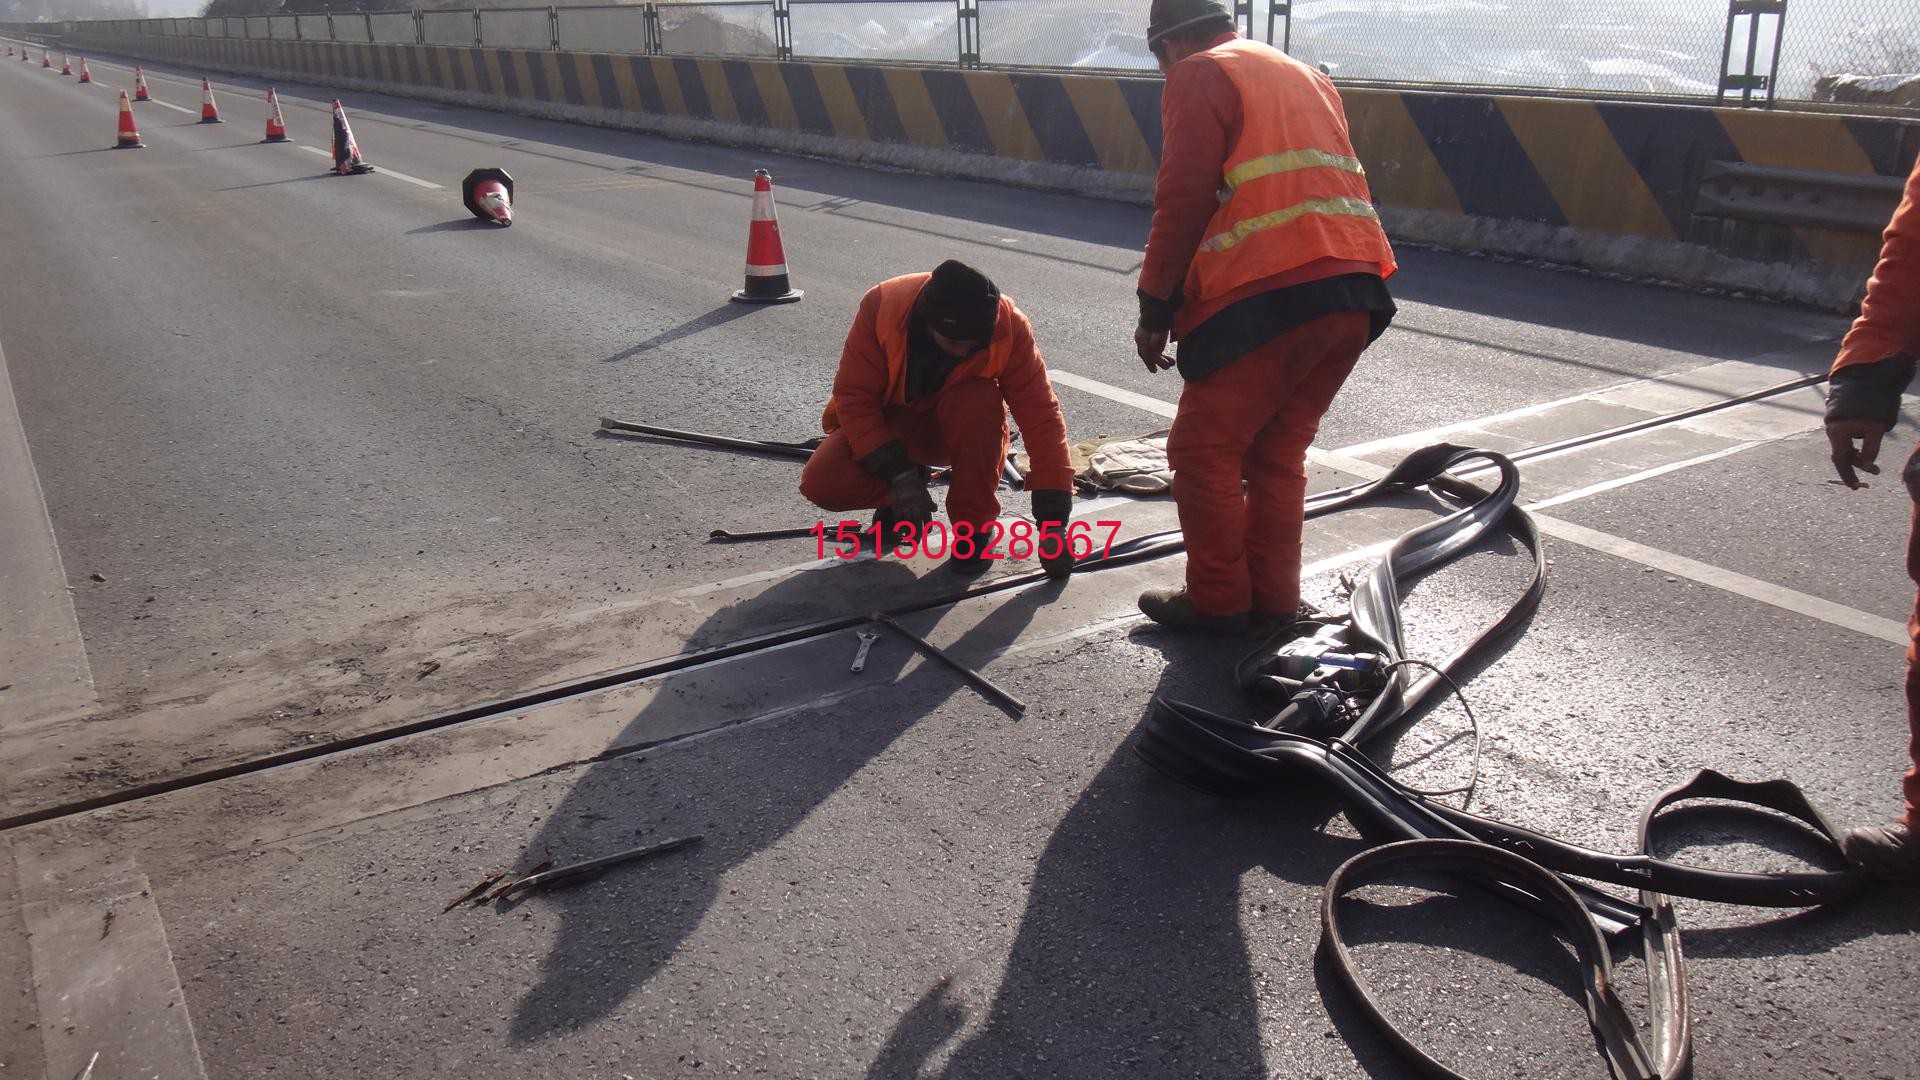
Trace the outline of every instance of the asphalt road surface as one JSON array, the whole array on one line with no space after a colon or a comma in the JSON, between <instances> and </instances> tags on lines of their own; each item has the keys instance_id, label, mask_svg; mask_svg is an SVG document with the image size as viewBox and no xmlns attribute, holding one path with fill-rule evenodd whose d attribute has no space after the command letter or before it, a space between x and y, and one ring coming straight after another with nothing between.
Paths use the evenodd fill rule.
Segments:
<instances>
[{"instance_id":1,"label":"asphalt road surface","mask_svg":"<svg viewBox=\"0 0 1920 1080\"><path fill-rule=\"evenodd\" d=\"M198 73L150 65L142 151L109 152L125 63L90 57L96 86L0 61L0 713L0 814L20 813L316 743L767 630L942 594L953 584L932 562L817 561L811 542L713 546L706 533L812 524L793 462L596 433L602 415L755 439L811 436L854 305L874 281L957 257L983 268L1032 317L1075 439L1163 428L1179 387L1130 358L1144 209L363 95L345 99L374 175L326 176L328 88L279 85L293 145L262 145L264 83L218 82L224 125L198 124ZM1323 795L1230 804L1169 784L1126 747L1154 692L1251 714L1228 682L1232 650L1157 633L1132 612L1137 590L1178 580L1177 557L929 610L909 622L1032 705L1018 722L885 635L856 676L851 631L423 736L5 833L14 872L0 875L0 1059L9 1075L71 1075L97 1050L106 1076L1389 1077L1407 1075L1316 960L1320 885L1359 843ZM1630 849L1639 804L1700 768L1796 780L1842 825L1891 817L1904 753L1900 642L1913 591L1899 564L1909 504L1891 472L1860 493L1828 484L1817 390L1802 390L1527 463L1552 565L1547 602L1518 640L1465 686L1488 737L1476 810L1614 851ZM1317 488L1350 485L1434 440L1516 449L1658 416L1824 369L1846 322L1830 314L1411 249L1393 286L1402 312L1333 405L1311 465ZM1920 1054L1913 893L1885 887L1838 908L1798 915L1685 903L1700 1076L1906 1078ZM1359 909L1363 958L1397 1014L1460 1069L1482 1076L1599 1076L1564 955L1538 927L1470 894L1376 890ZM1407 600L1414 652L1437 656L1513 598L1525 561L1495 547L1422 582ZM493 867L565 862L695 832L701 844L560 894L438 914ZM729 305L740 282L753 169L771 169L799 305ZM1436 507L1414 501L1310 525L1311 595L1336 604L1339 574ZM1469 759L1464 719L1450 704L1374 751L1417 786L1456 784ZM1675 831L1670 852L1755 868L1822 858L1801 843L1709 819ZM517 178L516 225L477 224L459 204L459 178L482 165ZM1173 523L1165 501L1082 500L1080 514L1135 536Z\"/></svg>"}]
</instances>

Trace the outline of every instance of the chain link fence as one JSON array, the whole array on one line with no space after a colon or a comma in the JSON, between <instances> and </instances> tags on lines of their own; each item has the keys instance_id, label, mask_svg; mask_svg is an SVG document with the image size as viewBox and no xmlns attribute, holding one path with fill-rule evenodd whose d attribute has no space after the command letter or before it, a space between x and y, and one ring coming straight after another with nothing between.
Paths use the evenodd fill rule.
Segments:
<instances>
[{"instance_id":1,"label":"chain link fence","mask_svg":"<svg viewBox=\"0 0 1920 1080\"><path fill-rule=\"evenodd\" d=\"M1920 0L1495 0L1234 0L1244 34L1276 45L1344 81L1625 95L1756 104L1795 100L1870 103L1920 109ZM1157 66L1146 46L1146 0L664 0L616 5L436 9L230 18L113 20L71 25L127 33L591 50L648 54L760 57L1145 72Z\"/></svg>"}]
</instances>

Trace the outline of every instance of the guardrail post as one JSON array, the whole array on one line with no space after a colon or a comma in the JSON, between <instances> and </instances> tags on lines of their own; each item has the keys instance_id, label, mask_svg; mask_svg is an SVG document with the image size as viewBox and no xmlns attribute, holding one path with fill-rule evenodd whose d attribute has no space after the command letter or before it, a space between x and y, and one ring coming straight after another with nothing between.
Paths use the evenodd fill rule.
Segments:
<instances>
[{"instance_id":1,"label":"guardrail post","mask_svg":"<svg viewBox=\"0 0 1920 1080\"><path fill-rule=\"evenodd\" d=\"M371 20L371 13L363 12L364 28L366 36L365 40L369 42L373 41L373 32Z\"/></svg>"},{"instance_id":2,"label":"guardrail post","mask_svg":"<svg viewBox=\"0 0 1920 1080\"><path fill-rule=\"evenodd\" d=\"M654 4L646 3L643 9L644 46L648 54L658 55L664 52L658 13Z\"/></svg>"},{"instance_id":3,"label":"guardrail post","mask_svg":"<svg viewBox=\"0 0 1920 1080\"><path fill-rule=\"evenodd\" d=\"M559 29L557 11L557 7L549 6L548 11L550 42L551 48L556 51L560 50Z\"/></svg>"},{"instance_id":4,"label":"guardrail post","mask_svg":"<svg viewBox=\"0 0 1920 1080\"><path fill-rule=\"evenodd\" d=\"M418 8L411 12L415 35L415 44L419 45L424 44L424 23L423 14Z\"/></svg>"},{"instance_id":5,"label":"guardrail post","mask_svg":"<svg viewBox=\"0 0 1920 1080\"><path fill-rule=\"evenodd\" d=\"M1291 15L1291 0L1269 0L1269 4L1266 39L1269 44L1273 43L1276 17L1281 21L1282 36L1280 44L1281 51L1290 53Z\"/></svg>"},{"instance_id":6,"label":"guardrail post","mask_svg":"<svg viewBox=\"0 0 1920 1080\"><path fill-rule=\"evenodd\" d=\"M773 10L776 58L780 60L791 60L793 56L791 25L790 0L773 0Z\"/></svg>"},{"instance_id":7,"label":"guardrail post","mask_svg":"<svg viewBox=\"0 0 1920 1080\"><path fill-rule=\"evenodd\" d=\"M474 36L474 46L477 48L483 46L483 33L481 13L480 9L476 8L472 12Z\"/></svg>"},{"instance_id":8,"label":"guardrail post","mask_svg":"<svg viewBox=\"0 0 1920 1080\"><path fill-rule=\"evenodd\" d=\"M979 10L978 0L956 0L956 21L958 40L958 65L963 68L977 68L981 66Z\"/></svg>"},{"instance_id":9,"label":"guardrail post","mask_svg":"<svg viewBox=\"0 0 1920 1080\"><path fill-rule=\"evenodd\" d=\"M1236 27L1243 37L1256 41L1253 29L1253 7L1252 0L1235 0L1233 10L1233 17Z\"/></svg>"},{"instance_id":10,"label":"guardrail post","mask_svg":"<svg viewBox=\"0 0 1920 1080\"><path fill-rule=\"evenodd\" d=\"M1725 103L1731 91L1739 91L1742 107L1753 105L1756 92L1765 94L1759 104L1770 108L1774 101L1787 0L1730 0L1729 4L1722 58L1717 84L1717 102ZM1775 15L1771 60L1765 72L1759 73L1761 16ZM1746 18L1746 48L1743 72L1729 71L1738 18Z\"/></svg>"}]
</instances>

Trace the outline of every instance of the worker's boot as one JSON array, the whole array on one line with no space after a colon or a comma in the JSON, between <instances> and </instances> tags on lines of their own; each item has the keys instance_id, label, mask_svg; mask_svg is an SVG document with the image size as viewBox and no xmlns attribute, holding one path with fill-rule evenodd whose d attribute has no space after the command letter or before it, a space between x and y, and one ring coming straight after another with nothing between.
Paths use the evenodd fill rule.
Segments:
<instances>
[{"instance_id":1,"label":"worker's boot","mask_svg":"<svg viewBox=\"0 0 1920 1080\"><path fill-rule=\"evenodd\" d=\"M1244 635L1249 631L1250 623L1247 613L1219 616L1202 614L1195 610L1185 588L1152 590L1142 593L1137 600L1141 611L1158 624L1171 628L1226 635Z\"/></svg>"},{"instance_id":2,"label":"worker's boot","mask_svg":"<svg viewBox=\"0 0 1920 1080\"><path fill-rule=\"evenodd\" d=\"M1327 621L1326 613L1314 605L1303 600L1292 613L1279 613L1256 610L1249 613L1250 628L1254 634L1264 640L1285 629L1295 628L1295 635L1312 632L1310 627L1300 627L1301 623L1315 623Z\"/></svg>"},{"instance_id":3,"label":"worker's boot","mask_svg":"<svg viewBox=\"0 0 1920 1080\"><path fill-rule=\"evenodd\" d=\"M1871 826L1852 829L1842 840L1842 850L1847 857L1862 865L1877 877L1892 881L1907 881L1920 880L1920 842L1909 825L1901 821L1882 826Z\"/></svg>"}]
</instances>

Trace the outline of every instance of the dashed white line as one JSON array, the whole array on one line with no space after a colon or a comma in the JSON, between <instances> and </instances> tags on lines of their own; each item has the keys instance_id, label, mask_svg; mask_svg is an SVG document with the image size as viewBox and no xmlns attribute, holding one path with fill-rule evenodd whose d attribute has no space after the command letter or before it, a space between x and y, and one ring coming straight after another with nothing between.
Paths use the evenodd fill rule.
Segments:
<instances>
[{"instance_id":1,"label":"dashed white line","mask_svg":"<svg viewBox=\"0 0 1920 1080\"><path fill-rule=\"evenodd\" d=\"M376 166L374 175L386 176L430 190L443 190L443 185L417 178L391 169L385 166ZM299 149L332 159L331 150L302 144Z\"/></svg>"},{"instance_id":2,"label":"dashed white line","mask_svg":"<svg viewBox=\"0 0 1920 1080\"><path fill-rule=\"evenodd\" d=\"M1164 417L1173 418L1177 407L1171 403L1096 380L1068 372L1050 369L1048 373L1051 382L1072 387L1119 403L1128 405Z\"/></svg>"},{"instance_id":3,"label":"dashed white line","mask_svg":"<svg viewBox=\"0 0 1920 1080\"><path fill-rule=\"evenodd\" d=\"M190 115L195 115L197 110L191 109L155 99L149 99L148 101L142 102L135 102L135 104L148 105L155 105Z\"/></svg>"}]
</instances>

